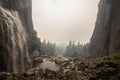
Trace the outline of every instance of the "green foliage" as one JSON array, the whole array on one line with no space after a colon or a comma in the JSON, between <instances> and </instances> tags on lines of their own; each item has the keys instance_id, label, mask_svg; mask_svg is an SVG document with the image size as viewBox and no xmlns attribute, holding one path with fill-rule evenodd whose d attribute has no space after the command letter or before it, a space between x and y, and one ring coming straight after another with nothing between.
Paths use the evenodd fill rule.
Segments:
<instances>
[{"instance_id":1,"label":"green foliage","mask_svg":"<svg viewBox=\"0 0 120 80\"><path fill-rule=\"evenodd\" d=\"M35 78L33 77L16 77L8 76L6 80L35 80ZM41 80L43 80L42 78Z\"/></svg>"},{"instance_id":2,"label":"green foliage","mask_svg":"<svg viewBox=\"0 0 120 80\"><path fill-rule=\"evenodd\" d=\"M120 54L111 54L113 55L105 56L103 60L105 63L109 63L112 62L118 64L117 66L117 70L115 74L111 77L111 80L119 80L120 78Z\"/></svg>"},{"instance_id":3,"label":"green foliage","mask_svg":"<svg viewBox=\"0 0 120 80\"><path fill-rule=\"evenodd\" d=\"M104 58L104 62L113 62L119 64L120 64L120 54L111 54L113 55L105 56Z\"/></svg>"},{"instance_id":4,"label":"green foliage","mask_svg":"<svg viewBox=\"0 0 120 80\"><path fill-rule=\"evenodd\" d=\"M47 44L45 39L44 42L42 44L42 53L52 56L55 55L56 49L56 44L54 43L50 43L48 40Z\"/></svg>"},{"instance_id":5,"label":"green foliage","mask_svg":"<svg viewBox=\"0 0 120 80\"><path fill-rule=\"evenodd\" d=\"M42 78L41 78L38 80L46 80Z\"/></svg>"},{"instance_id":6,"label":"green foliage","mask_svg":"<svg viewBox=\"0 0 120 80\"><path fill-rule=\"evenodd\" d=\"M89 43L85 44L84 45L79 43L79 41L77 45L74 44L74 41L69 41L69 44L66 48L66 49L65 53L64 53L66 57L71 57L84 58L89 56L88 47L89 47Z\"/></svg>"},{"instance_id":7,"label":"green foliage","mask_svg":"<svg viewBox=\"0 0 120 80\"><path fill-rule=\"evenodd\" d=\"M6 80L18 80L18 78L16 77L9 76L9 78L8 76Z\"/></svg>"},{"instance_id":8,"label":"green foliage","mask_svg":"<svg viewBox=\"0 0 120 80\"><path fill-rule=\"evenodd\" d=\"M35 80L35 78L33 77L29 77L25 78L25 80Z\"/></svg>"}]
</instances>

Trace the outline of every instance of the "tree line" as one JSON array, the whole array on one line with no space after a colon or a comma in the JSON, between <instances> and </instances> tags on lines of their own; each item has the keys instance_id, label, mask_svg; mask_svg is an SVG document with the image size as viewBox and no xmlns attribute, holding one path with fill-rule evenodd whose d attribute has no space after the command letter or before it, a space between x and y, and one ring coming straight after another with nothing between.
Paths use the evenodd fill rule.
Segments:
<instances>
[{"instance_id":1,"label":"tree line","mask_svg":"<svg viewBox=\"0 0 120 80\"><path fill-rule=\"evenodd\" d=\"M45 39L42 43L42 46L41 53L47 55L51 56L55 56L61 54L65 56L66 57L75 57L79 58L88 57L89 55L88 49L89 45L89 43L84 44L80 44L80 43L79 41L76 45L75 42L70 40L68 45L64 45L64 47L57 46L55 43L52 43L48 41L47 40L47 43Z\"/></svg>"},{"instance_id":2,"label":"tree line","mask_svg":"<svg viewBox=\"0 0 120 80\"><path fill-rule=\"evenodd\" d=\"M79 41L76 45L75 42L70 40L68 46L67 44L66 49L64 55L67 57L75 57L79 58L88 57L89 55L88 49L89 45L89 43L84 44L80 44L80 43Z\"/></svg>"},{"instance_id":3,"label":"tree line","mask_svg":"<svg viewBox=\"0 0 120 80\"><path fill-rule=\"evenodd\" d=\"M56 44L54 43L52 43L48 41L47 40L47 43L45 39L42 43L42 54L49 55L50 56L54 56L56 52Z\"/></svg>"}]
</instances>

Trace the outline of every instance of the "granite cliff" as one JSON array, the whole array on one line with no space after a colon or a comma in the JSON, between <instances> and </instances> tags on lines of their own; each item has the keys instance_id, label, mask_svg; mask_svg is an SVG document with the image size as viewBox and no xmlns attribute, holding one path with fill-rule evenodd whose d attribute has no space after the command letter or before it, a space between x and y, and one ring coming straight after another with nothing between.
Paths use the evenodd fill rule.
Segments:
<instances>
[{"instance_id":1,"label":"granite cliff","mask_svg":"<svg viewBox=\"0 0 120 80\"><path fill-rule=\"evenodd\" d=\"M118 53L120 52L120 0L100 0L98 7L98 12L97 19L94 31L91 39L90 47L89 51L90 49L90 53L91 57L98 57L107 55L111 54Z\"/></svg>"},{"instance_id":2,"label":"granite cliff","mask_svg":"<svg viewBox=\"0 0 120 80\"><path fill-rule=\"evenodd\" d=\"M33 27L32 18L32 1L30 0L0 0L0 66L0 70L14 73L23 72L32 65L31 57L30 57L32 53L36 50L40 51L40 41L37 37L37 34Z\"/></svg>"}]
</instances>

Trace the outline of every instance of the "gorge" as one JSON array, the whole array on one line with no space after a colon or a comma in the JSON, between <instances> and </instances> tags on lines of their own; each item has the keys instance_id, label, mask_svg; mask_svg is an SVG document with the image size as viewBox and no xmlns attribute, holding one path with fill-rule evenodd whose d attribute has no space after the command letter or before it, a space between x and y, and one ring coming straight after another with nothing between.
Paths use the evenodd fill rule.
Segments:
<instances>
[{"instance_id":1,"label":"gorge","mask_svg":"<svg viewBox=\"0 0 120 80\"><path fill-rule=\"evenodd\" d=\"M17 79L16 80L20 80L22 79L20 78L18 79L20 73L21 75L22 73L22 78L26 77L30 77L30 80L81 80L118 80L120 79L120 75L118 75L120 72L120 55L110 57L103 57L112 54L120 53L120 0L100 0L100 2L98 6L98 12L97 19L94 31L90 41L89 51L90 55L89 57L81 59L76 58L72 58L64 59L64 57L52 56L41 56L42 52L41 47L41 42L39 38L37 37L37 33L34 29L32 21L32 0L0 0L0 78L1 80L5 80L4 77L1 72L6 72L10 73L10 77L12 76L16 78L16 74L17 75ZM36 54L39 56L36 62L37 66L40 62L41 63L40 67L38 68L33 67L34 65L33 56L35 52L39 54ZM47 69L46 68L48 67L44 67L47 63L51 64L56 68L58 66L60 67L54 71ZM41 66L43 67L46 69L44 70L40 68ZM114 78L114 75L118 76ZM21 80L26 80L27 79L23 79ZM33 79L34 76L35 79ZM31 78L32 75L32 79Z\"/></svg>"}]
</instances>

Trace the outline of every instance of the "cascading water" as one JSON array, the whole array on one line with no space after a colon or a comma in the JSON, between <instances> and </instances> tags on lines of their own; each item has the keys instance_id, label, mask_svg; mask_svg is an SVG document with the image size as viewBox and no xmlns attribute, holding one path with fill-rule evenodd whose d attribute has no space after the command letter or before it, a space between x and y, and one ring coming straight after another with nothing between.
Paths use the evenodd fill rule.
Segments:
<instances>
[{"instance_id":1,"label":"cascading water","mask_svg":"<svg viewBox=\"0 0 120 80\"><path fill-rule=\"evenodd\" d=\"M23 72L24 71L26 67L30 65L29 62L30 60L28 54L26 38L27 36L26 32L24 28L17 12L12 10L11 11L7 10L4 9L0 7L0 42L2 45L2 49L0 50L3 50L3 51L3 53L0 53L1 54L5 55L3 57L4 60L8 60L6 62L7 67L7 71L10 72L16 73L21 72ZM5 47L3 48L3 45ZM4 50L3 49L5 49L6 50Z\"/></svg>"}]
</instances>

